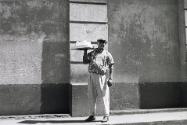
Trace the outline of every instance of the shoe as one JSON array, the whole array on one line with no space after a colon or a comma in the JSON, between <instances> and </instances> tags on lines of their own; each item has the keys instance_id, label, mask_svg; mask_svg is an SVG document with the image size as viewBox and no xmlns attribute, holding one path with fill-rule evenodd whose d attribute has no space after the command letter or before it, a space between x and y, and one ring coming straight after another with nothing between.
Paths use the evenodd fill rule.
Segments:
<instances>
[{"instance_id":1,"label":"shoe","mask_svg":"<svg viewBox=\"0 0 187 125\"><path fill-rule=\"evenodd\" d=\"M109 116L104 116L102 122L108 122L109 120Z\"/></svg>"},{"instance_id":2,"label":"shoe","mask_svg":"<svg viewBox=\"0 0 187 125\"><path fill-rule=\"evenodd\" d=\"M95 116L91 115L85 120L85 121L89 122L94 121L96 120Z\"/></svg>"}]
</instances>

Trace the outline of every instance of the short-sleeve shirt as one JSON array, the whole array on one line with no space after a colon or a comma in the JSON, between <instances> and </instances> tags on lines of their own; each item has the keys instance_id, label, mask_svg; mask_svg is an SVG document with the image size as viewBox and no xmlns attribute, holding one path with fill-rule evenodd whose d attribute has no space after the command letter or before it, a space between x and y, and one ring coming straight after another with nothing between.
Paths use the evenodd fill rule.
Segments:
<instances>
[{"instance_id":1,"label":"short-sleeve shirt","mask_svg":"<svg viewBox=\"0 0 187 125\"><path fill-rule=\"evenodd\" d=\"M88 70L90 73L94 73L103 75L107 73L108 70L109 72L109 66L114 64L114 60L111 54L106 50L104 50L100 53L99 53L95 50L91 52L88 55L90 61L89 65Z\"/></svg>"}]
</instances>

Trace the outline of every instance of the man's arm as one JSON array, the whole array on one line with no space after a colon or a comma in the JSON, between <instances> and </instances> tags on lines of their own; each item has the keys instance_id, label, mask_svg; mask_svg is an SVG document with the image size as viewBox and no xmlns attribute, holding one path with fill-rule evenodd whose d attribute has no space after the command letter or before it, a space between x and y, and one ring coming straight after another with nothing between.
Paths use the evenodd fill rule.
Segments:
<instances>
[{"instance_id":1,"label":"man's arm","mask_svg":"<svg viewBox=\"0 0 187 125\"><path fill-rule=\"evenodd\" d=\"M113 72L114 66L113 68L114 62L114 60L111 54L109 52L108 54L108 62L107 60L109 67L109 77L108 82L107 82L109 87L113 86L112 85L113 77Z\"/></svg>"},{"instance_id":2,"label":"man's arm","mask_svg":"<svg viewBox=\"0 0 187 125\"><path fill-rule=\"evenodd\" d=\"M112 81L113 77L113 73L114 65L113 67L114 63L114 60L111 54L108 52L108 56L107 61L109 68L109 79L111 79Z\"/></svg>"},{"instance_id":3,"label":"man's arm","mask_svg":"<svg viewBox=\"0 0 187 125\"><path fill-rule=\"evenodd\" d=\"M113 73L113 65L109 65L109 77L108 82L107 82L109 87L113 86L112 85Z\"/></svg>"},{"instance_id":4,"label":"man's arm","mask_svg":"<svg viewBox=\"0 0 187 125\"><path fill-rule=\"evenodd\" d=\"M90 63L90 60L87 52L87 48L86 50L85 48L83 58L83 63L86 64Z\"/></svg>"},{"instance_id":5,"label":"man's arm","mask_svg":"<svg viewBox=\"0 0 187 125\"><path fill-rule=\"evenodd\" d=\"M113 64L111 65L109 65L109 80L112 80L113 78Z\"/></svg>"}]
</instances>

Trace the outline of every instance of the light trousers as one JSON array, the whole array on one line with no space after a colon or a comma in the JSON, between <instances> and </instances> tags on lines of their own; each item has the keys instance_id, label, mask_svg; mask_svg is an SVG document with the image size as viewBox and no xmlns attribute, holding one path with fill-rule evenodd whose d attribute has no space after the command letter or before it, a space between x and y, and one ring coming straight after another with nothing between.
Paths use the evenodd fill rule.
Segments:
<instances>
[{"instance_id":1,"label":"light trousers","mask_svg":"<svg viewBox=\"0 0 187 125\"><path fill-rule=\"evenodd\" d=\"M110 110L110 103L109 88L107 84L107 75L101 75L93 73L90 73L88 85L88 93L89 105L90 115L94 115L94 116L96 115L96 111L97 105L96 106L97 99L101 100L102 101L101 105L102 103L102 107L104 110L104 114L105 116L109 116Z\"/></svg>"}]
</instances>

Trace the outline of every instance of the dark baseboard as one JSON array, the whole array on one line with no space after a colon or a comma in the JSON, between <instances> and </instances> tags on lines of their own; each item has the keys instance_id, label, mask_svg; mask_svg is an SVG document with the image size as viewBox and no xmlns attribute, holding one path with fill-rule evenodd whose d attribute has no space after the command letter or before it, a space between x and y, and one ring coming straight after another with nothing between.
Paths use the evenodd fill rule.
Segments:
<instances>
[{"instance_id":1,"label":"dark baseboard","mask_svg":"<svg viewBox=\"0 0 187 125\"><path fill-rule=\"evenodd\" d=\"M173 108L182 107L182 99L183 101L181 90L181 83L166 82L162 83L163 82L160 82L156 83L141 83L139 84L140 98L140 108L150 109L153 108Z\"/></svg>"},{"instance_id":2,"label":"dark baseboard","mask_svg":"<svg viewBox=\"0 0 187 125\"><path fill-rule=\"evenodd\" d=\"M46 114L55 113L60 113L62 114L69 113L70 106L69 105L69 85L67 84L62 84L58 83L60 84L16 84L0 85L0 115L22 115L33 114L37 114L48 113Z\"/></svg>"}]
</instances>

